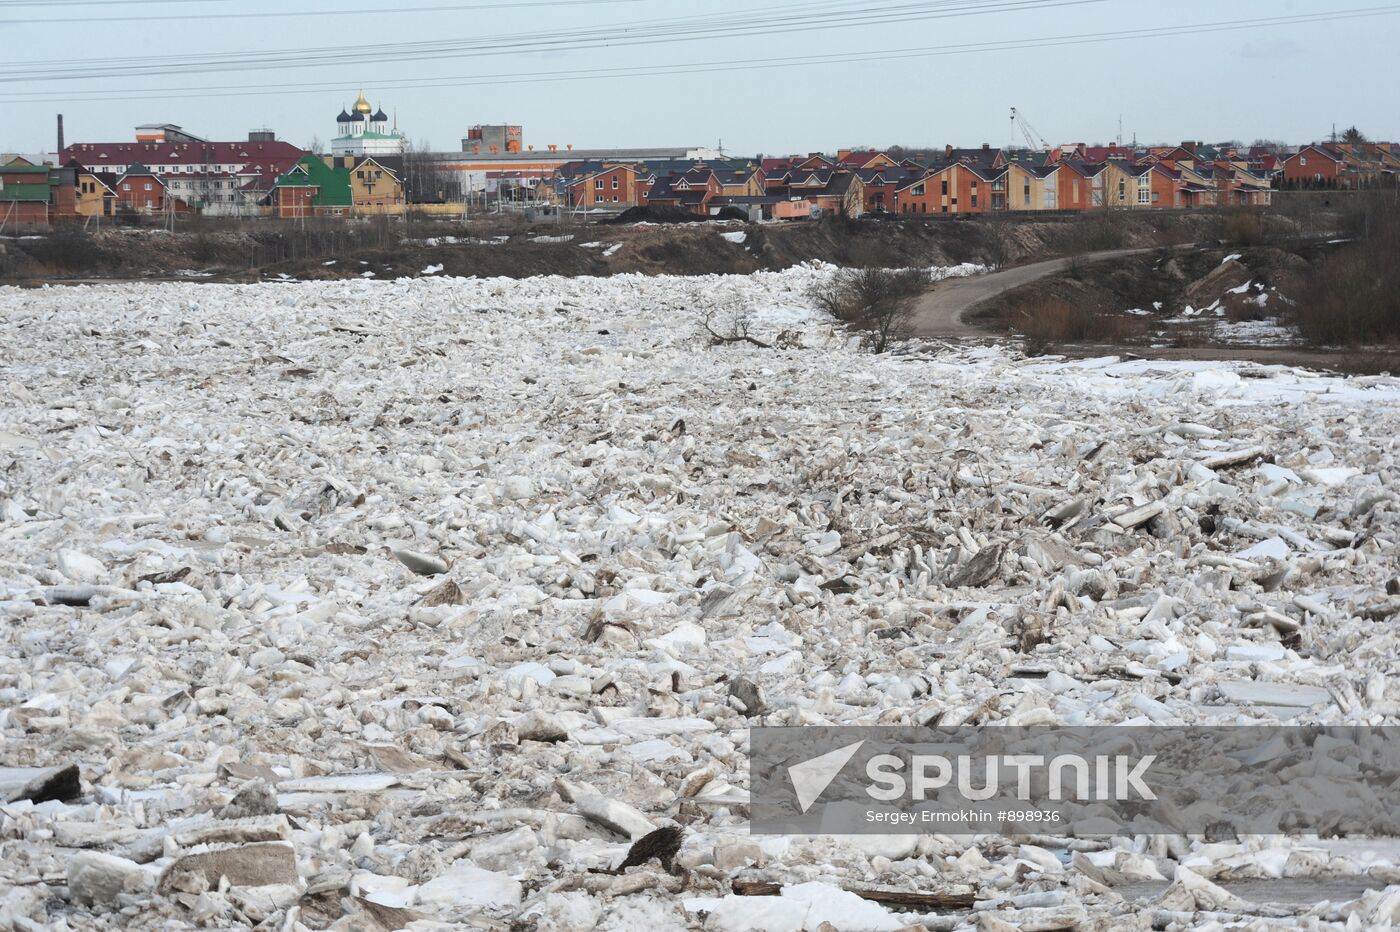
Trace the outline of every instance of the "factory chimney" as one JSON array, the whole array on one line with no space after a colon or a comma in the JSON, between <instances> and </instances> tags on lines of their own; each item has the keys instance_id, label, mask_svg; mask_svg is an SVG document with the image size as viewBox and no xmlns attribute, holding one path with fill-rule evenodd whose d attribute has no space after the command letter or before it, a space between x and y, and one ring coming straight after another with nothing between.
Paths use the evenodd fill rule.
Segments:
<instances>
[{"instance_id":1,"label":"factory chimney","mask_svg":"<svg viewBox=\"0 0 1400 932\"><path fill-rule=\"evenodd\" d=\"M65 148L64 131L64 122L62 114L57 114L57 150L56 150L61 160L61 154Z\"/></svg>"}]
</instances>

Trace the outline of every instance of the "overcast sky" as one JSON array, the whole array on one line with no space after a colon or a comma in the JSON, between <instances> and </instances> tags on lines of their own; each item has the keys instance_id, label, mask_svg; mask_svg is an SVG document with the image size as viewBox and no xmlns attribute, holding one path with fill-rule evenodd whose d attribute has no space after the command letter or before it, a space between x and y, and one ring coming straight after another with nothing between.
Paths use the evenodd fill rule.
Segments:
<instances>
[{"instance_id":1,"label":"overcast sky","mask_svg":"<svg viewBox=\"0 0 1400 932\"><path fill-rule=\"evenodd\" d=\"M1301 143L1356 123L1373 138L1400 138L1394 59L1400 14L1162 36L1123 36L1128 31L1318 14L1383 5L1379 0L965 0L836 2L779 0L519 0L313 0L301 3L266 0L43 0L0 0L6 94L0 151L52 151L55 113L65 113L68 142L130 141L136 124L169 121L212 140L243 139L249 129L266 126L297 145L335 136L335 116L360 90L391 114L412 139L456 150L467 127L476 123L523 123L526 144L587 147L723 145L731 153L791 153L863 145L1009 144L1009 108L1016 105L1051 143L1110 141L1119 131L1142 142L1274 138ZM693 36L697 24L756 23L768 17L780 25L705 40ZM603 28L609 47L540 50L542 33L578 44L584 30ZM129 74L134 59L191 55L201 62L170 75L171 62L156 62L146 74ZM211 71L211 55L268 52L272 61ZM678 27L666 42L619 46L642 30ZM441 58L427 60L394 44L442 42ZM1114 33L1091 44L1053 44L1053 37ZM772 68L796 57L835 55L848 59ZM991 42L1021 46L950 53L946 47ZM56 80L75 70L123 72L100 78ZM390 7L459 7L450 11L363 12ZM502 55L502 35L525 47ZM585 74L621 68L639 69L636 74ZM296 11L309 16L248 17ZM827 20L793 20L826 12ZM886 21L861 24L861 14Z\"/></svg>"}]
</instances>

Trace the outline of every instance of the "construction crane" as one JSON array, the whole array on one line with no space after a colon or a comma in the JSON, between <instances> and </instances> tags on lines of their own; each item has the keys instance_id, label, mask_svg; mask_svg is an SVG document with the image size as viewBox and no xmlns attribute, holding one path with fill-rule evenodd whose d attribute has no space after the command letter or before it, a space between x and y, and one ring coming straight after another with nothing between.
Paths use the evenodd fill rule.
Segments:
<instances>
[{"instance_id":1,"label":"construction crane","mask_svg":"<svg viewBox=\"0 0 1400 932\"><path fill-rule=\"evenodd\" d=\"M1019 113L1017 107L1011 107L1010 111L1013 133L1018 129L1030 149L1040 149L1046 152L1051 151L1052 147L1046 140L1026 119L1023 115Z\"/></svg>"}]
</instances>

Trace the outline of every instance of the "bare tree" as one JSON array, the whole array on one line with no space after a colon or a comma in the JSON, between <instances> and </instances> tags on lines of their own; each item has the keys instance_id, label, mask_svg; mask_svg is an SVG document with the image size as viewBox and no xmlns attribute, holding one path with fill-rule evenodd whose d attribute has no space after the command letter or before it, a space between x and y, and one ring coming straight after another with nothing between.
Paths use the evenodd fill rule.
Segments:
<instances>
[{"instance_id":1,"label":"bare tree","mask_svg":"<svg viewBox=\"0 0 1400 932\"><path fill-rule=\"evenodd\" d=\"M908 338L917 299L929 290L931 280L927 271L916 269L900 269L863 268L842 270L827 282L813 288L809 295L819 306L850 327L864 332L863 344L875 353L884 353L893 342Z\"/></svg>"},{"instance_id":2,"label":"bare tree","mask_svg":"<svg viewBox=\"0 0 1400 932\"><path fill-rule=\"evenodd\" d=\"M1008 224L993 221L983 224L985 236L985 251L990 266L994 269L1000 269L1004 267L1016 251L1016 242Z\"/></svg>"},{"instance_id":3,"label":"bare tree","mask_svg":"<svg viewBox=\"0 0 1400 932\"><path fill-rule=\"evenodd\" d=\"M308 147L308 151L312 154L318 156L324 155L324 144L318 135L314 135Z\"/></svg>"},{"instance_id":4,"label":"bare tree","mask_svg":"<svg viewBox=\"0 0 1400 932\"><path fill-rule=\"evenodd\" d=\"M403 151L403 179L407 200L410 204L419 203L441 203L461 198L461 182L454 173L445 169L430 157L432 146L427 140L412 141L405 139Z\"/></svg>"}]
</instances>

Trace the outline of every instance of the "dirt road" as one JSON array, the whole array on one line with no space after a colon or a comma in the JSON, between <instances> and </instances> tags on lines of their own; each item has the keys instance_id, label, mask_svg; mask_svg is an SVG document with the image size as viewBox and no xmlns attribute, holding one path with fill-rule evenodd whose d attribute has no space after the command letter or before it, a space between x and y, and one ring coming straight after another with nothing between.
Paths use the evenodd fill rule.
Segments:
<instances>
[{"instance_id":1,"label":"dirt road","mask_svg":"<svg viewBox=\"0 0 1400 932\"><path fill-rule=\"evenodd\" d=\"M964 321L968 313L974 307L1007 291L1063 271L1069 267L1070 259L1061 258L1023 265L984 275L942 282L922 298L916 307L912 330L913 336L949 339L987 336L985 332ZM1102 251L1077 256L1077 261L1087 263L1155 252L1151 247Z\"/></svg>"}]
</instances>

